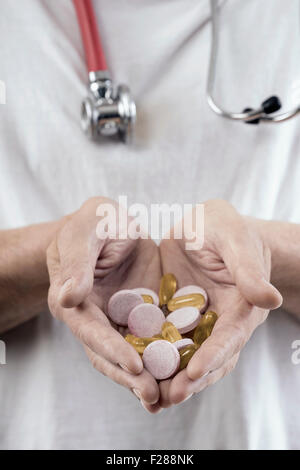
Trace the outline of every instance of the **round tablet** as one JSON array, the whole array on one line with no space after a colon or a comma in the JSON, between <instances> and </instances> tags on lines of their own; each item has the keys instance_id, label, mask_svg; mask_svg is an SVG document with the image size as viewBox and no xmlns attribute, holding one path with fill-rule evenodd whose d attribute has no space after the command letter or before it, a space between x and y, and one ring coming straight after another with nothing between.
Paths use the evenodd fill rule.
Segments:
<instances>
[{"instance_id":1,"label":"round tablet","mask_svg":"<svg viewBox=\"0 0 300 470\"><path fill-rule=\"evenodd\" d=\"M178 351L176 347L171 343L167 341L163 340L158 340L149 344L145 349L142 357L145 368L152 374L152 376L158 380L162 380L166 379L170 377L176 373L179 367L180 363L180 356Z\"/></svg>"},{"instance_id":2,"label":"round tablet","mask_svg":"<svg viewBox=\"0 0 300 470\"><path fill-rule=\"evenodd\" d=\"M184 287L183 287L176 291L172 298L175 298L181 296L192 294L202 294L205 300L205 303L201 309L200 312L201 313L205 311L207 306L208 300L208 296L206 291L202 288L198 286L194 285L188 285Z\"/></svg>"},{"instance_id":3,"label":"round tablet","mask_svg":"<svg viewBox=\"0 0 300 470\"><path fill-rule=\"evenodd\" d=\"M127 326L128 322L128 317L132 309L138 305L144 303L143 298L138 294L129 290L124 289L117 292L111 297L108 303L108 315L117 325Z\"/></svg>"},{"instance_id":4,"label":"round tablet","mask_svg":"<svg viewBox=\"0 0 300 470\"><path fill-rule=\"evenodd\" d=\"M166 321L172 322L181 334L183 334L191 330L197 326L200 320L200 314L198 309L195 307L188 306L190 307L184 307L176 310L171 313L166 317Z\"/></svg>"},{"instance_id":5,"label":"round tablet","mask_svg":"<svg viewBox=\"0 0 300 470\"><path fill-rule=\"evenodd\" d=\"M179 351L183 348L191 344L194 344L192 339L190 338L184 338L172 343L178 350Z\"/></svg>"},{"instance_id":6,"label":"round tablet","mask_svg":"<svg viewBox=\"0 0 300 470\"><path fill-rule=\"evenodd\" d=\"M130 332L136 336L141 337L151 337L157 334L160 334L162 326L165 321L165 317L160 308L153 304L142 303L138 305L134 308L131 311L128 318L128 325Z\"/></svg>"},{"instance_id":7,"label":"round tablet","mask_svg":"<svg viewBox=\"0 0 300 470\"><path fill-rule=\"evenodd\" d=\"M158 306L159 304L159 298L155 291L152 290L152 289L141 287L136 288L132 289L132 291L137 293L140 295L149 295L152 297L153 301L154 304Z\"/></svg>"}]
</instances>

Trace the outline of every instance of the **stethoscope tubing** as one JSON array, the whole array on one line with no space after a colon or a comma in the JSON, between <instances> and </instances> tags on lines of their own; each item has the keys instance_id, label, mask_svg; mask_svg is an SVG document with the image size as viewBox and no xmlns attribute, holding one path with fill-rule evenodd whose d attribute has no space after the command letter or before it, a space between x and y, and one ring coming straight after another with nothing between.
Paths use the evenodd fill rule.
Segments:
<instances>
[{"instance_id":1,"label":"stethoscope tubing","mask_svg":"<svg viewBox=\"0 0 300 470\"><path fill-rule=\"evenodd\" d=\"M300 106L295 107L289 111L271 116L267 114L260 108L248 112L236 113L228 111L220 107L216 102L213 95L216 75L216 67L219 45L219 9L218 0L210 0L211 11L212 35L210 60L209 63L209 67L207 83L207 100L210 107L215 113L222 117L233 120L247 122L257 119L270 123L278 123L286 121L297 115L300 111Z\"/></svg>"},{"instance_id":2,"label":"stethoscope tubing","mask_svg":"<svg viewBox=\"0 0 300 470\"><path fill-rule=\"evenodd\" d=\"M93 8L92 0L73 0L81 33L85 54L88 72L107 71L107 66L106 59L102 45L98 27Z\"/></svg>"}]
</instances>

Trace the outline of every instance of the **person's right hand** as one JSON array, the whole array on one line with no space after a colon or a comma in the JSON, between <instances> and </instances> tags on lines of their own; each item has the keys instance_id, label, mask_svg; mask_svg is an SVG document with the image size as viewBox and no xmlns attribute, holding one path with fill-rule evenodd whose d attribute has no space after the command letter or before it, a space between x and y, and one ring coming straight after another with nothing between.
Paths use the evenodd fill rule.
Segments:
<instances>
[{"instance_id":1,"label":"person's right hand","mask_svg":"<svg viewBox=\"0 0 300 470\"><path fill-rule=\"evenodd\" d=\"M113 201L103 198L94 198L89 200L76 212L65 219L66 221L47 250L47 262L50 279L50 286L48 298L49 307L52 314L67 325L82 344L93 366L103 374L134 392L148 411L157 412L160 408L157 403L159 399L159 388L155 379L144 369L141 358L131 345L125 341L122 335L124 328L117 328L104 313L109 297L117 290L142 286L158 291L159 282L161 275L160 260L158 248L151 239L101 239L95 231L100 218L96 216L97 208L102 204L113 203L118 213L119 205Z\"/></svg>"}]
</instances>

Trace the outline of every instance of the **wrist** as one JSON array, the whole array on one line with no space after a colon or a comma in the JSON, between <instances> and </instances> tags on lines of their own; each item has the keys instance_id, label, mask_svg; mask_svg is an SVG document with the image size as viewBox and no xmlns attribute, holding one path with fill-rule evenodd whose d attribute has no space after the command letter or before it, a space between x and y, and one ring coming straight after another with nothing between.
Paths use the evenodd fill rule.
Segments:
<instances>
[{"instance_id":1,"label":"wrist","mask_svg":"<svg viewBox=\"0 0 300 470\"><path fill-rule=\"evenodd\" d=\"M46 262L46 251L51 241L64 222L64 218L57 221L10 230L0 231L0 328L0 332L5 331L25 322L44 309L47 304L47 296L49 285L49 280Z\"/></svg>"}]
</instances>

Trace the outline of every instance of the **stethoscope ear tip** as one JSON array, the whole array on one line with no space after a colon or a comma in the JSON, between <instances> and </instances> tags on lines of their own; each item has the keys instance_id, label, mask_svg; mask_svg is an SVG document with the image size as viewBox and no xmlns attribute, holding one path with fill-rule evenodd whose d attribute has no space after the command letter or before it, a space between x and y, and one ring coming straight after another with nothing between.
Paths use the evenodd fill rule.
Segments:
<instances>
[{"instance_id":1,"label":"stethoscope ear tip","mask_svg":"<svg viewBox=\"0 0 300 470\"><path fill-rule=\"evenodd\" d=\"M281 109L282 105L280 99L275 95L270 97L263 102L261 106L265 114L271 114Z\"/></svg>"},{"instance_id":2,"label":"stethoscope ear tip","mask_svg":"<svg viewBox=\"0 0 300 470\"><path fill-rule=\"evenodd\" d=\"M250 108L245 108L242 113L254 113L271 114L280 110L282 106L279 97L278 97L274 95L263 101L260 108L256 111L254 109ZM259 117L254 119L245 121L245 123L250 124L259 124L260 120L260 118Z\"/></svg>"}]
</instances>

